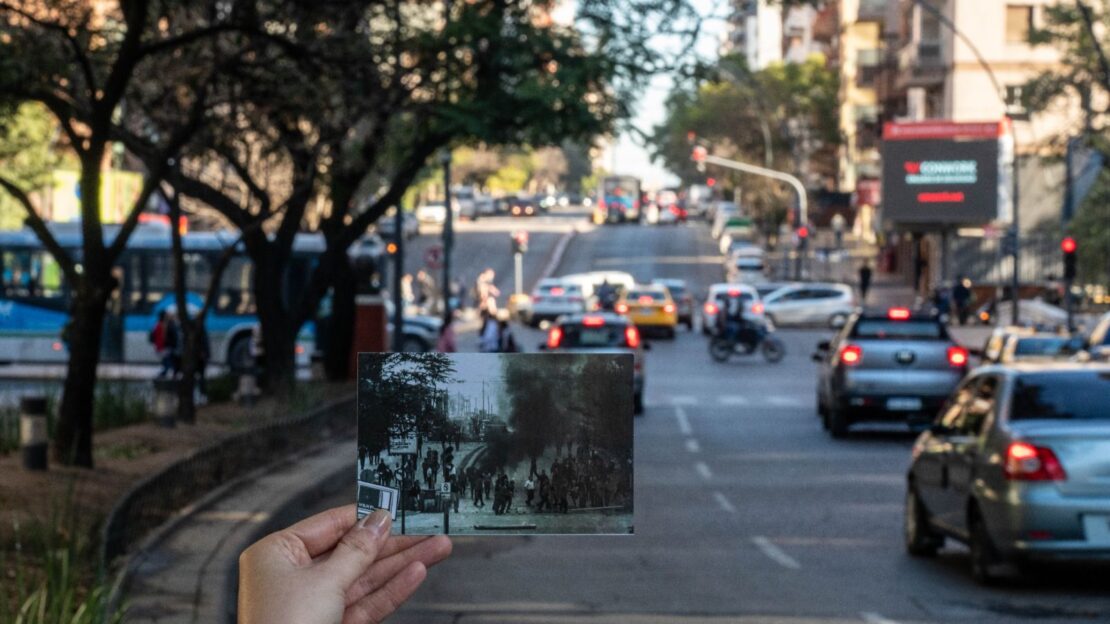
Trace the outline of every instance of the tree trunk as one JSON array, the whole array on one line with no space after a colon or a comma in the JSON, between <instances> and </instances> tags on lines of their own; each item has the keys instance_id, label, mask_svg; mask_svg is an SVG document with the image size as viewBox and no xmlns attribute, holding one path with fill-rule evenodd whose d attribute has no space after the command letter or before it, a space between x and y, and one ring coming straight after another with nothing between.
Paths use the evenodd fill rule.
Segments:
<instances>
[{"instance_id":1,"label":"tree trunk","mask_svg":"<svg viewBox=\"0 0 1110 624\"><path fill-rule=\"evenodd\" d=\"M258 269L255 274L254 290L262 336L264 383L274 394L285 395L291 391L295 382L295 362L296 334L299 328L293 327L294 323L285 300L285 295L283 287L285 268L284 264L260 262L254 259Z\"/></svg>"},{"instance_id":2,"label":"tree trunk","mask_svg":"<svg viewBox=\"0 0 1110 624\"><path fill-rule=\"evenodd\" d=\"M61 464L93 468L92 440L93 428L93 413L98 366L100 355L102 334L105 317L106 296L86 285L77 285L68 326L64 333L68 346L69 355L67 369L54 437L54 458Z\"/></svg>"},{"instance_id":3,"label":"tree trunk","mask_svg":"<svg viewBox=\"0 0 1110 624\"><path fill-rule=\"evenodd\" d=\"M179 317L188 319L181 322L182 338L181 377L178 382L177 388L178 396L178 406L177 417L178 421L187 424L194 424L196 420L196 407L194 399L194 395L196 384L196 375L199 363L199 351L198 338L200 334L196 320Z\"/></svg>"},{"instance_id":4,"label":"tree trunk","mask_svg":"<svg viewBox=\"0 0 1110 624\"><path fill-rule=\"evenodd\" d=\"M331 286L332 296L331 317L328 324L327 342L324 346L324 366L327 378L332 381L340 381L349 378L350 356L354 334L356 290L353 273L349 262L338 262L332 272L333 278Z\"/></svg>"}]
</instances>

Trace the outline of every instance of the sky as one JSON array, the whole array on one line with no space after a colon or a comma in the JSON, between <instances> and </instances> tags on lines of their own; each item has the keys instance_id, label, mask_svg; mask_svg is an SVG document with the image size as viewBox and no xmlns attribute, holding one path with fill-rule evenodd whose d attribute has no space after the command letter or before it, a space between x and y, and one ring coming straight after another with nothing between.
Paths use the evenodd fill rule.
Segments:
<instances>
[{"instance_id":1,"label":"sky","mask_svg":"<svg viewBox=\"0 0 1110 624\"><path fill-rule=\"evenodd\" d=\"M604 157L603 164L611 173L634 175L640 177L645 188L654 189L677 184L678 179L658 164L651 162L649 149L630 133L624 132ZM642 91L635 115L631 123L642 132L648 133L664 119L664 104L673 84L670 76L658 75ZM691 0L703 18L700 37L696 45L697 52L701 57L710 59L715 58L726 23L720 18L728 4L723 0Z\"/></svg>"}]
</instances>

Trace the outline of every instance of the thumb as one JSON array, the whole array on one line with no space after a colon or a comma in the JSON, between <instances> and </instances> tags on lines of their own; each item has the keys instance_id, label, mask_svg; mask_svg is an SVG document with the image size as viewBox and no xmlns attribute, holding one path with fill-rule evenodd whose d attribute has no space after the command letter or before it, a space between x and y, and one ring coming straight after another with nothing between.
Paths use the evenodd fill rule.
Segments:
<instances>
[{"instance_id":1,"label":"thumb","mask_svg":"<svg viewBox=\"0 0 1110 624\"><path fill-rule=\"evenodd\" d=\"M379 509L357 522L340 540L323 566L329 577L345 590L361 576L375 561L390 532L391 521L389 512Z\"/></svg>"}]
</instances>

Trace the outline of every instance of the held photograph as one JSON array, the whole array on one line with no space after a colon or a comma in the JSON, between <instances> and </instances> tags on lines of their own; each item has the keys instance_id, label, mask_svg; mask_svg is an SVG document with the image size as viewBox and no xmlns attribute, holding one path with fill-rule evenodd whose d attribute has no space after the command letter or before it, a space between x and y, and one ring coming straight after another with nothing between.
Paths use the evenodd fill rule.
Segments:
<instances>
[{"instance_id":1,"label":"held photograph","mask_svg":"<svg viewBox=\"0 0 1110 624\"><path fill-rule=\"evenodd\" d=\"M393 531L399 534L424 535L633 534L633 359L625 354L359 353L358 358L358 393L357 497L359 517L381 507L394 516Z\"/></svg>"}]
</instances>

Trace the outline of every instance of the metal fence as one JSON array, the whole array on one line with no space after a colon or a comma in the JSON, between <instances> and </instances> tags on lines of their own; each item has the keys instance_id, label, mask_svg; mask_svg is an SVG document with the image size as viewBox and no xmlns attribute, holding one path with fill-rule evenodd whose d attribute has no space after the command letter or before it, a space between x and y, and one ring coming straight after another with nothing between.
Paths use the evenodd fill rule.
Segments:
<instances>
[{"instance_id":1,"label":"metal fence","mask_svg":"<svg viewBox=\"0 0 1110 624\"><path fill-rule=\"evenodd\" d=\"M133 548L139 540L206 493L252 470L272 463L307 446L343 435L352 435L356 425L353 395L329 403L306 414L277 421L228 436L168 466L134 486L116 505L105 520L102 532L101 557L106 567Z\"/></svg>"}]
</instances>

